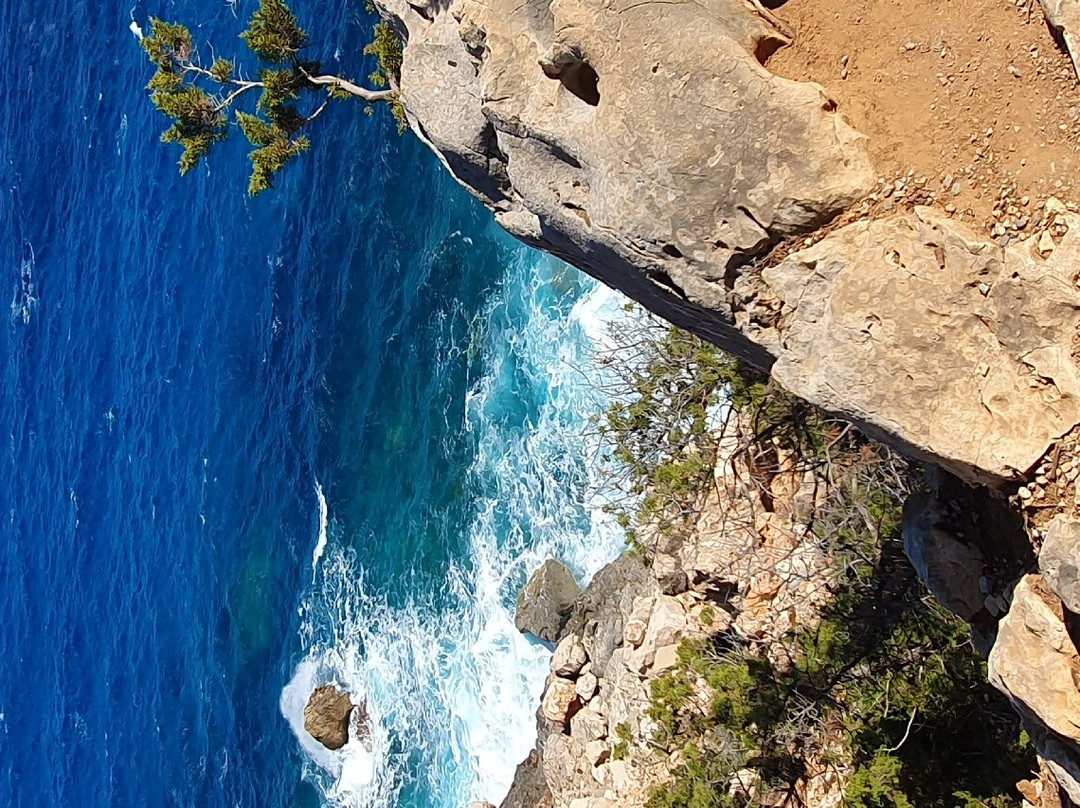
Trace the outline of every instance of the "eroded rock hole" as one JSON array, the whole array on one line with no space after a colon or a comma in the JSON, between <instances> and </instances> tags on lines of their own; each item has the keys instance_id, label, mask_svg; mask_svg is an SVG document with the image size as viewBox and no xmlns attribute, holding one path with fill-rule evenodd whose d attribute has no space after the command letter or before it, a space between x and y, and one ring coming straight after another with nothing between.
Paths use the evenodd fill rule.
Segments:
<instances>
[{"instance_id":1,"label":"eroded rock hole","mask_svg":"<svg viewBox=\"0 0 1080 808\"><path fill-rule=\"evenodd\" d=\"M598 87L599 77L595 70L586 62L582 61L567 65L560 72L559 79L565 88L571 93L586 103L594 107L598 105L600 99L600 95Z\"/></svg>"},{"instance_id":2,"label":"eroded rock hole","mask_svg":"<svg viewBox=\"0 0 1080 808\"><path fill-rule=\"evenodd\" d=\"M676 258L681 258L684 256L677 247L671 244L664 244L662 248L662 252L671 257Z\"/></svg>"},{"instance_id":3,"label":"eroded rock hole","mask_svg":"<svg viewBox=\"0 0 1080 808\"><path fill-rule=\"evenodd\" d=\"M771 36L766 36L757 40L754 44L753 54L756 60L764 67L769 59L782 47L787 44L787 41L777 37Z\"/></svg>"}]
</instances>

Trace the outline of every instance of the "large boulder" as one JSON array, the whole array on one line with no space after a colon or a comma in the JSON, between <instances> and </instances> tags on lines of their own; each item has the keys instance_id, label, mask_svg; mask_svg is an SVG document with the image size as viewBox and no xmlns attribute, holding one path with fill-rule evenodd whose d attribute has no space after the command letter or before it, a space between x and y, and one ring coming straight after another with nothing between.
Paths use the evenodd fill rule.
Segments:
<instances>
[{"instance_id":1,"label":"large boulder","mask_svg":"<svg viewBox=\"0 0 1080 808\"><path fill-rule=\"evenodd\" d=\"M518 765L510 790L501 804L501 808L553 808L553 798L542 768L541 754L534 749L525 760Z\"/></svg>"},{"instance_id":2,"label":"large boulder","mask_svg":"<svg viewBox=\"0 0 1080 808\"><path fill-rule=\"evenodd\" d=\"M942 605L968 622L984 608L985 597L979 585L984 569L982 552L976 548L960 540L941 524L941 510L931 494L917 491L909 497L903 508L903 541L906 554L927 588Z\"/></svg>"},{"instance_id":3,"label":"large boulder","mask_svg":"<svg viewBox=\"0 0 1080 808\"><path fill-rule=\"evenodd\" d=\"M1066 627L1061 601L1046 585L1038 574L1024 576L1016 586L1009 612L1000 622L996 639L988 659L989 680L1013 701L1022 715L1033 716L1063 741L1075 745L1080 742L1080 690L1077 685L1080 668L1080 657Z\"/></svg>"},{"instance_id":4,"label":"large boulder","mask_svg":"<svg viewBox=\"0 0 1080 808\"><path fill-rule=\"evenodd\" d=\"M1050 588L1073 614L1080 615L1080 520L1062 514L1055 517L1047 528L1038 559L1039 567L1045 581Z\"/></svg>"},{"instance_id":5,"label":"large boulder","mask_svg":"<svg viewBox=\"0 0 1080 808\"><path fill-rule=\"evenodd\" d=\"M518 597L514 623L520 632L532 634L548 642L557 642L574 604L582 592L573 575L566 566L554 560L548 560L532 575Z\"/></svg>"},{"instance_id":6,"label":"large boulder","mask_svg":"<svg viewBox=\"0 0 1080 808\"><path fill-rule=\"evenodd\" d=\"M1003 248L978 236L969 228L927 207L886 219L860 221L837 230L761 274L769 292L759 292L776 314L775 377L788 391L840 414L910 454L939 464L966 480L994 485L1026 475L1061 437L1080 423L1080 369L1071 357L1072 340L1080 323L1080 295L1074 282L1080 269L1080 218L1072 214L1059 216L1068 231L1048 262L1037 251L1034 238Z\"/></svg>"},{"instance_id":7,"label":"large boulder","mask_svg":"<svg viewBox=\"0 0 1080 808\"><path fill-rule=\"evenodd\" d=\"M308 733L327 748L331 750L341 749L349 741L349 723L354 706L348 693L340 690L332 685L325 685L313 691L304 710L304 725Z\"/></svg>"},{"instance_id":8,"label":"large boulder","mask_svg":"<svg viewBox=\"0 0 1080 808\"><path fill-rule=\"evenodd\" d=\"M574 715L581 707L581 701L576 692L575 683L571 680L555 676L549 682L542 700L541 713L545 719L553 723L564 726L568 725Z\"/></svg>"},{"instance_id":9,"label":"large boulder","mask_svg":"<svg viewBox=\"0 0 1080 808\"><path fill-rule=\"evenodd\" d=\"M567 678L576 678L588 661L588 656L579 636L575 634L569 634L560 641L554 652L550 667L552 672L557 676Z\"/></svg>"},{"instance_id":10,"label":"large boulder","mask_svg":"<svg viewBox=\"0 0 1080 808\"><path fill-rule=\"evenodd\" d=\"M575 607L566 626L566 631L580 635L595 675L603 677L612 654L623 642L624 627L632 615L635 601L640 597L658 594L657 582L640 558L626 553L597 573Z\"/></svg>"},{"instance_id":11,"label":"large boulder","mask_svg":"<svg viewBox=\"0 0 1080 808\"><path fill-rule=\"evenodd\" d=\"M863 138L847 124L821 86L776 77L761 64L785 37L746 0L711 0L706 3L642 3L631 0L473 0L376 0L407 39L401 74L401 97L415 131L512 234L579 267L666 318L772 373L792 393L860 425L867 433L967 480L997 487L1026 476L1057 439L1080 423L1080 372L1069 353L1080 310L1074 279L1080 264L1080 235L1073 215L1024 243L1003 247L927 208L837 228L781 261L758 260L783 241L782 253L846 210L875 183ZM1052 22L1068 32L1080 0L1043 0ZM664 586L671 592L683 585L677 573Z\"/></svg>"}]
</instances>

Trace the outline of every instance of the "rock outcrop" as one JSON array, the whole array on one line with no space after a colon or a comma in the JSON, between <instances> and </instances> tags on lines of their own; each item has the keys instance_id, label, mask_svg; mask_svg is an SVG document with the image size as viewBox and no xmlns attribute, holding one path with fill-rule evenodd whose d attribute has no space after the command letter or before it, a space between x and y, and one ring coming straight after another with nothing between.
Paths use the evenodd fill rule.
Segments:
<instances>
[{"instance_id":1,"label":"rock outcrop","mask_svg":"<svg viewBox=\"0 0 1080 808\"><path fill-rule=\"evenodd\" d=\"M1080 216L1052 198L1030 219L1018 209L983 236L937 209L889 203L889 215L860 219L851 207L875 185L864 138L847 124L822 86L777 78L763 64L788 35L759 4L737 0L644 3L631 0L375 0L406 41L400 79L401 99L415 132L511 234L588 272L657 313L772 374L785 388L907 454L1004 495L1018 488L1021 499L1045 495L1063 445L1080 425ZM734 632L749 638L785 630L816 604L812 581L821 564L798 534L751 511L738 515L750 532L731 531L726 516L690 546L661 554L647 575L625 560L600 575L569 613L570 586L547 603L533 593L519 603L518 626L549 641L575 636L549 686L543 713L553 727L528 771L549 790L512 805L603 801L632 805L641 774L625 761L607 758L616 725L639 734L645 679L672 662L672 642L704 597L723 605L737 592L739 609L720 609ZM1028 720L1048 771L1071 796L1080 757L1076 648L1074 642L1077 544L1070 524L1046 532L1040 575L1019 582L1010 607L1003 586L987 593L990 563L969 540L916 513L907 528L908 553L934 593L966 619L981 622L993 679ZM1078 60L1080 0L1041 0L1047 19Z\"/></svg>"},{"instance_id":2,"label":"rock outcrop","mask_svg":"<svg viewBox=\"0 0 1080 808\"><path fill-rule=\"evenodd\" d=\"M1044 233L1006 249L930 209L849 224L779 262L762 258L774 247L815 232L871 189L874 179L862 137L847 124L820 86L775 77L761 63L786 38L768 19L743 0L711 0L707 4L576 1L379 0L406 38L400 93L415 130L509 232L618 288L666 319L688 328L773 374L792 393L858 424L865 432L971 481L998 486L1023 478L1060 437L1080 422L1080 373L1070 353L1080 302L1074 283L1080 267L1077 217L1064 216L1065 236ZM1077 0L1057 0L1063 15Z\"/></svg>"},{"instance_id":3,"label":"rock outcrop","mask_svg":"<svg viewBox=\"0 0 1080 808\"><path fill-rule=\"evenodd\" d=\"M1062 514L1054 518L1047 531L1038 557L1039 567L1046 585L1060 598L1065 609L1074 614L1080 615L1080 520Z\"/></svg>"},{"instance_id":4,"label":"rock outcrop","mask_svg":"<svg viewBox=\"0 0 1080 808\"><path fill-rule=\"evenodd\" d=\"M1061 37L1067 48L1080 78L1080 0L1040 0L1048 23Z\"/></svg>"},{"instance_id":5,"label":"rock outcrop","mask_svg":"<svg viewBox=\"0 0 1080 808\"><path fill-rule=\"evenodd\" d=\"M1061 601L1037 573L1024 577L1016 586L1009 612L999 624L998 635L988 660L990 680L1011 699L1021 715L1038 752L1056 783L1074 804L1080 804L1080 658L1068 624L1080 620L1064 609Z\"/></svg>"},{"instance_id":6,"label":"rock outcrop","mask_svg":"<svg viewBox=\"0 0 1080 808\"><path fill-rule=\"evenodd\" d=\"M826 601L832 568L814 543L805 541L808 526L804 520L818 497L816 476L786 464L765 491L747 482L752 474L734 423L721 440L722 452L715 480L691 535L669 541L645 563L639 555L625 554L599 572L577 600L554 653L539 713L537 750L521 766L502 808L530 808L541 805L556 808L639 808L645 804L650 788L668 778L671 762L657 753L653 734L657 728L648 715L651 683L677 665L680 641L730 631L738 640L780 650L778 640L797 623L808 624ZM827 766L802 785L819 795L818 805L839 804L840 779L835 766ZM661 580L672 569L679 569L691 587L677 595L665 595ZM793 506L810 498L809 508ZM655 563L665 556L670 564Z\"/></svg>"},{"instance_id":7,"label":"rock outcrop","mask_svg":"<svg viewBox=\"0 0 1080 808\"><path fill-rule=\"evenodd\" d=\"M354 706L348 693L340 690L331 684L317 688L313 691L304 710L304 726L308 733L327 748L331 750L341 749L349 740L349 725Z\"/></svg>"},{"instance_id":8,"label":"rock outcrop","mask_svg":"<svg viewBox=\"0 0 1080 808\"><path fill-rule=\"evenodd\" d=\"M518 597L514 623L520 632L532 634L548 642L556 642L581 591L571 571L559 562L549 559L531 577Z\"/></svg>"}]
</instances>

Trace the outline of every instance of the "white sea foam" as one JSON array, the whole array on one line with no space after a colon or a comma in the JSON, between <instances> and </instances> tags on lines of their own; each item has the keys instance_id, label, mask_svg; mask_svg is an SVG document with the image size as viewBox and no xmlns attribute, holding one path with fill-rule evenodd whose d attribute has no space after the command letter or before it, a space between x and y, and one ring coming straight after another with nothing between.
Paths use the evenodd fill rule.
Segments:
<instances>
[{"instance_id":1,"label":"white sea foam","mask_svg":"<svg viewBox=\"0 0 1080 808\"><path fill-rule=\"evenodd\" d=\"M531 571L549 557L561 558L586 580L619 553L622 535L600 509L597 457L603 451L593 420L608 404L597 382L606 372L598 356L610 319L626 316L621 296L592 284L566 318L550 305L553 285L567 282L571 270L522 250L522 264L512 269L495 303L478 324L484 373L467 395L463 424L473 435L477 453L469 471L470 487L480 493L468 535L469 556L452 569L437 599L417 595L404 607L394 608L367 586L355 553L340 542L333 529L325 542L323 501L320 497L320 535L313 561L315 581L301 608L303 646L309 650L281 695L281 707L310 762L305 771L332 805L373 807L406 804L459 808L474 799L498 802L508 790L517 763L527 755L535 740L535 710L547 671L551 650L520 635L513 623L514 596ZM328 752L303 731L303 706L313 687L332 681L367 699L373 730L369 747L354 739L340 752ZM512 394L510 368L529 379L526 387L541 400L524 428L508 426L499 415Z\"/></svg>"},{"instance_id":2,"label":"white sea foam","mask_svg":"<svg viewBox=\"0 0 1080 808\"><path fill-rule=\"evenodd\" d=\"M17 322L21 321L24 325L28 325L39 302L35 292L37 288L34 277L34 272L36 268L36 257L32 245L28 243L25 246L25 254L19 265L19 279L10 305L12 320Z\"/></svg>"},{"instance_id":3,"label":"white sea foam","mask_svg":"<svg viewBox=\"0 0 1080 808\"><path fill-rule=\"evenodd\" d=\"M312 567L313 581L317 566L325 550L328 538L327 534L328 524L328 506L321 485L317 479L314 482L314 486L318 504L318 509L319 523L317 541L313 551L312 562Z\"/></svg>"},{"instance_id":4,"label":"white sea foam","mask_svg":"<svg viewBox=\"0 0 1080 808\"><path fill-rule=\"evenodd\" d=\"M134 13L135 11L135 6L129 11L130 20L129 29L136 39L141 42L144 37L143 31L135 19Z\"/></svg>"}]
</instances>

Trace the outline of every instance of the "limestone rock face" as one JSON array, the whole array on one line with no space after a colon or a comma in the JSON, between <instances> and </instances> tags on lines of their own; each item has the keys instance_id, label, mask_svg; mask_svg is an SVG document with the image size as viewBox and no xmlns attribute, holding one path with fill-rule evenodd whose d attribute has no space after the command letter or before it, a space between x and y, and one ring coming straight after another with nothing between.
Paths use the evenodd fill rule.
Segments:
<instances>
[{"instance_id":1,"label":"limestone rock face","mask_svg":"<svg viewBox=\"0 0 1080 808\"><path fill-rule=\"evenodd\" d=\"M579 636L575 634L570 634L563 638L559 643L554 653L551 664L551 670L558 676L568 678L576 677L588 661L588 657L583 645Z\"/></svg>"},{"instance_id":2,"label":"limestone rock face","mask_svg":"<svg viewBox=\"0 0 1080 808\"><path fill-rule=\"evenodd\" d=\"M380 0L379 6L408 34L399 87L413 126L455 176L494 211L499 222L515 236L569 260L683 324L696 320L722 340L723 324L706 325L701 307L731 312L725 274L784 235L805 231L835 214L870 188L873 179L862 136L848 126L820 86L780 79L761 66L761 59L784 41L778 31L740 0L711 0L707 3L643 4L627 0L533 0L529 2L456 0L419 9L404 0ZM752 350L759 365L768 360L762 352Z\"/></svg>"},{"instance_id":3,"label":"limestone rock face","mask_svg":"<svg viewBox=\"0 0 1080 808\"><path fill-rule=\"evenodd\" d=\"M579 634L589 658L593 673L600 677L605 676L608 663L613 653L623 642L624 628L630 621L636 599L656 594L658 590L656 581L638 558L625 554L598 572L589 585L566 626L566 631Z\"/></svg>"},{"instance_id":4,"label":"limestone rock face","mask_svg":"<svg viewBox=\"0 0 1080 808\"><path fill-rule=\"evenodd\" d=\"M348 693L339 690L332 685L325 685L313 691L304 710L304 722L306 731L327 748L333 750L341 749L349 741L349 720L354 707Z\"/></svg>"},{"instance_id":5,"label":"limestone rock face","mask_svg":"<svg viewBox=\"0 0 1080 808\"><path fill-rule=\"evenodd\" d=\"M752 261L781 241L810 232L871 190L873 176L862 137L846 124L820 86L774 77L761 61L784 37L745 0L708 0L702 3L640 3L633 0L446 0L377 0L384 12L407 37L399 88L414 130L509 232L616 287L654 312L767 370L794 394L855 422L871 435L972 481L999 487L1026 474L1052 443L1080 421L1080 376L1070 354L1076 323L1080 236L1072 215L1064 241L1043 233L1005 249L928 210L848 225L762 272ZM1052 21L1069 31L1080 0L1043 0ZM687 585L677 574L663 586L672 595Z\"/></svg>"},{"instance_id":6,"label":"limestone rock face","mask_svg":"<svg viewBox=\"0 0 1080 808\"><path fill-rule=\"evenodd\" d=\"M1075 743L1080 742L1080 690L1077 686L1080 658L1066 628L1060 600L1046 586L1039 575L1027 575L1016 585L1010 610L1000 623L997 637L988 659L990 681L1016 704L1022 715L1033 715L1062 739Z\"/></svg>"},{"instance_id":7,"label":"limestone rock face","mask_svg":"<svg viewBox=\"0 0 1080 808\"><path fill-rule=\"evenodd\" d=\"M541 754L535 750L516 768L515 776L509 792L501 804L501 808L553 808L553 798L542 769Z\"/></svg>"},{"instance_id":8,"label":"limestone rock face","mask_svg":"<svg viewBox=\"0 0 1080 808\"><path fill-rule=\"evenodd\" d=\"M541 709L544 718L554 723L562 725L568 725L575 712L580 708L581 702L576 692L574 681L556 676L552 678L543 697Z\"/></svg>"},{"instance_id":9,"label":"limestone rock face","mask_svg":"<svg viewBox=\"0 0 1080 808\"><path fill-rule=\"evenodd\" d=\"M533 574L518 597L515 616L515 624L519 631L532 634L548 642L556 642L559 638L572 607L579 596L581 590L569 569L557 561L548 560Z\"/></svg>"},{"instance_id":10,"label":"limestone rock face","mask_svg":"<svg viewBox=\"0 0 1080 808\"><path fill-rule=\"evenodd\" d=\"M1026 474L1058 439L1080 422L1080 371L1071 355L1072 336L1080 322L1080 301L1075 284L1080 268L1080 216L1065 216L1069 230L1049 262L1041 258L1033 238L1004 249L979 238L966 227L926 207L911 213L848 225L761 274L770 292L758 294L761 301L774 294L779 303L774 339L763 334L777 358L772 374L791 392L857 422L868 433L906 449L908 454L939 463L966 480L992 484Z\"/></svg>"},{"instance_id":11,"label":"limestone rock face","mask_svg":"<svg viewBox=\"0 0 1080 808\"><path fill-rule=\"evenodd\" d=\"M1080 615L1080 522L1064 515L1058 515L1049 525L1039 555L1039 566L1046 584L1062 601L1065 607L1074 614Z\"/></svg>"}]
</instances>

